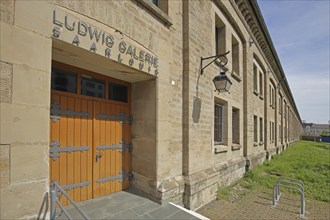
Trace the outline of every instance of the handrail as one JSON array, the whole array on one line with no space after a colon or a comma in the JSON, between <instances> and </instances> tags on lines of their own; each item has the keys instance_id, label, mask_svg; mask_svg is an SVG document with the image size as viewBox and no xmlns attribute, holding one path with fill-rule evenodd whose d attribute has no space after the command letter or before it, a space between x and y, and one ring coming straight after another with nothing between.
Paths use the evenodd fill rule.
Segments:
<instances>
[{"instance_id":1,"label":"handrail","mask_svg":"<svg viewBox=\"0 0 330 220\"><path fill-rule=\"evenodd\" d=\"M55 220L56 218L56 203L57 203L59 207L68 219L72 219L68 212L65 209L61 203L58 197L58 192L59 192L67 198L73 206L82 216L85 220L89 220L89 218L78 206L75 202L65 191L54 179L51 184L50 197L51 201L50 212L50 218L51 220Z\"/></svg>"},{"instance_id":2,"label":"handrail","mask_svg":"<svg viewBox=\"0 0 330 220\"><path fill-rule=\"evenodd\" d=\"M272 207L275 207L280 198L281 194L280 191L280 187L284 187L295 190L299 191L301 195L301 201L300 214L300 218L304 218L305 211L305 207L304 188L304 184L301 180L285 177L280 177L273 188L273 198ZM287 181L290 180L292 181Z\"/></svg>"}]
</instances>

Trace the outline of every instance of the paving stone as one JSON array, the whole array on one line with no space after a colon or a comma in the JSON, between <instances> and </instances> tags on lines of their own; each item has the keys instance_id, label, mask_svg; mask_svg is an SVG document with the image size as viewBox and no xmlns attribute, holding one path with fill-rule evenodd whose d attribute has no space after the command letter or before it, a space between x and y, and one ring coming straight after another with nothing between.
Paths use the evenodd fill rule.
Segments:
<instances>
[{"instance_id":1,"label":"paving stone","mask_svg":"<svg viewBox=\"0 0 330 220\"><path fill-rule=\"evenodd\" d=\"M142 219L140 220L145 219L154 219L154 218L148 215L142 215L144 216L139 216L138 220L139 219Z\"/></svg>"},{"instance_id":2,"label":"paving stone","mask_svg":"<svg viewBox=\"0 0 330 220\"><path fill-rule=\"evenodd\" d=\"M173 206L170 204L166 204L161 207L149 213L148 214L156 219L164 219L174 214L179 211L181 210L174 206Z\"/></svg>"},{"instance_id":3,"label":"paving stone","mask_svg":"<svg viewBox=\"0 0 330 220\"><path fill-rule=\"evenodd\" d=\"M151 212L156 209L160 207L161 207L161 205L154 202L150 202L152 201L148 202L147 202L134 207L135 208L131 208L131 210L135 212L136 214L140 215Z\"/></svg>"},{"instance_id":4,"label":"paving stone","mask_svg":"<svg viewBox=\"0 0 330 220\"><path fill-rule=\"evenodd\" d=\"M139 219L139 216L135 214L135 213L130 210L126 210L122 212L121 212L116 215L109 218L110 219Z\"/></svg>"}]
</instances>

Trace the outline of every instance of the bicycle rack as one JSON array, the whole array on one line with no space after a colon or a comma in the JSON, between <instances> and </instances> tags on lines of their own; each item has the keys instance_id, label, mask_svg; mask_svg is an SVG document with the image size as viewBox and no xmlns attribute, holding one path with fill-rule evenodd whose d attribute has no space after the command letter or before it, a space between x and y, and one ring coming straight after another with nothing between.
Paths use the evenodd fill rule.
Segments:
<instances>
[{"instance_id":1,"label":"bicycle rack","mask_svg":"<svg viewBox=\"0 0 330 220\"><path fill-rule=\"evenodd\" d=\"M50 197L51 202L50 207L50 218L51 220L55 220L57 216L56 215L56 202L63 213L64 213L67 218L71 220L72 218L69 214L64 208L59 199L60 196L63 195L68 199L76 210L82 215L83 219L88 220L89 220L89 218L78 206L73 200L58 183L54 180L51 184Z\"/></svg>"},{"instance_id":2,"label":"bicycle rack","mask_svg":"<svg viewBox=\"0 0 330 220\"><path fill-rule=\"evenodd\" d=\"M279 200L281 195L280 190L281 187L283 187L299 191L301 195L301 201L300 214L300 218L304 218L305 212L305 207L304 188L304 183L300 180L292 178L281 176L277 181L274 187L273 188L273 198L272 207L274 208Z\"/></svg>"}]
</instances>

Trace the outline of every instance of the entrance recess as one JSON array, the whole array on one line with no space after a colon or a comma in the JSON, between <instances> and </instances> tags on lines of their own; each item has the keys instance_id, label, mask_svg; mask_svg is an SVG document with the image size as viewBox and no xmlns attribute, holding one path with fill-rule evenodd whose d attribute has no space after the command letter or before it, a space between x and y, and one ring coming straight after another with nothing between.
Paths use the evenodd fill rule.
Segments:
<instances>
[{"instance_id":1,"label":"entrance recess","mask_svg":"<svg viewBox=\"0 0 330 220\"><path fill-rule=\"evenodd\" d=\"M66 191L74 201L79 202L112 193L120 191L130 186L131 172L131 124L132 122L130 104L130 85L120 81L61 64L53 62L52 77L51 108L50 115L50 181L56 180ZM67 201L63 198L60 203L66 205Z\"/></svg>"}]
</instances>

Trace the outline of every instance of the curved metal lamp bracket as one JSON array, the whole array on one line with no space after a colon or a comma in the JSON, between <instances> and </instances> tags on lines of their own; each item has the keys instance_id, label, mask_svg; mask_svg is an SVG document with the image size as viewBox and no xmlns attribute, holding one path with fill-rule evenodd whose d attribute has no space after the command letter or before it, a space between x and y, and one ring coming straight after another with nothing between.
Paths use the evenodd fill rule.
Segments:
<instances>
[{"instance_id":1,"label":"curved metal lamp bracket","mask_svg":"<svg viewBox=\"0 0 330 220\"><path fill-rule=\"evenodd\" d=\"M202 76L204 69L214 62L219 58L222 57L226 58L226 62L220 66L223 67L227 64L228 60L226 57L227 53L228 55L230 51L229 51L227 52L226 53L213 56L203 58L202 56L201 59L200 65L201 73ZM208 60L209 59L213 59L213 60L203 67L203 62L204 60Z\"/></svg>"}]
</instances>

